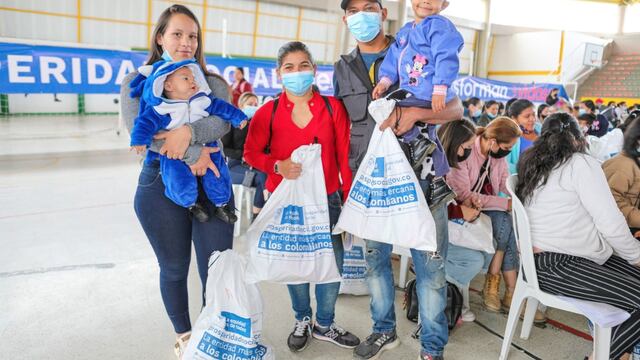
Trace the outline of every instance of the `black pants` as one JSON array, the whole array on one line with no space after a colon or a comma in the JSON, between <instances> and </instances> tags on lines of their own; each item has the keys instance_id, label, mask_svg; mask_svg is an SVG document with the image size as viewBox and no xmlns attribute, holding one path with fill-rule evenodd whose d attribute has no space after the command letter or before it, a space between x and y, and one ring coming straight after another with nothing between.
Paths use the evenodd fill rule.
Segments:
<instances>
[{"instance_id":1,"label":"black pants","mask_svg":"<svg viewBox=\"0 0 640 360\"><path fill-rule=\"evenodd\" d=\"M562 254L546 252L534 255L540 289L554 295L561 295L573 298L608 304L624 310L630 313L631 317L623 323L613 328L610 350L610 359L618 359L625 353L631 353L636 343L640 342L640 269L617 256L611 256L602 266L588 259Z\"/></svg>"}]
</instances>

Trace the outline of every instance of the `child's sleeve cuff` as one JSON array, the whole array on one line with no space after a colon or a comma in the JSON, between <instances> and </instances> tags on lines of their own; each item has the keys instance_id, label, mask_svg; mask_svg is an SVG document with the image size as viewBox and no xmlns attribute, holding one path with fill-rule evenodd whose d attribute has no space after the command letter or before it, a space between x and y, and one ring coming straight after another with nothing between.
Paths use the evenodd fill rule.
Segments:
<instances>
[{"instance_id":1,"label":"child's sleeve cuff","mask_svg":"<svg viewBox=\"0 0 640 360\"><path fill-rule=\"evenodd\" d=\"M433 95L444 95L446 96L448 90L448 86L444 85L434 85L433 90Z\"/></svg>"}]
</instances>

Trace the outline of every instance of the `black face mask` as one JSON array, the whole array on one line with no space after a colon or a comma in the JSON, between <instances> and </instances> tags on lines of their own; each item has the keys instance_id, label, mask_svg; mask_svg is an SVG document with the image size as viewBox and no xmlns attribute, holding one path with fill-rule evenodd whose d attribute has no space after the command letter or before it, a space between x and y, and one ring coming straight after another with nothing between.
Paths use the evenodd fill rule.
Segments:
<instances>
[{"instance_id":1,"label":"black face mask","mask_svg":"<svg viewBox=\"0 0 640 360\"><path fill-rule=\"evenodd\" d=\"M457 158L458 162L464 162L470 156L472 149L470 148L466 148L464 149L464 153L462 156L458 156Z\"/></svg>"},{"instance_id":2,"label":"black face mask","mask_svg":"<svg viewBox=\"0 0 640 360\"><path fill-rule=\"evenodd\" d=\"M511 150L507 150L500 148L499 149L497 152L493 152L491 151L490 150L489 155L494 158L499 159L503 158L507 156L511 153Z\"/></svg>"}]
</instances>

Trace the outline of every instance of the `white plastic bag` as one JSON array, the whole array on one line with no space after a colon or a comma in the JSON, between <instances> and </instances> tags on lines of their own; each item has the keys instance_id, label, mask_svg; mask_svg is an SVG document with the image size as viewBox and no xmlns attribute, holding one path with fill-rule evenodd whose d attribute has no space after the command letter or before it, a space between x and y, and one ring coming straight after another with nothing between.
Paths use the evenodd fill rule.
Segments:
<instances>
[{"instance_id":1,"label":"white plastic bag","mask_svg":"<svg viewBox=\"0 0 640 360\"><path fill-rule=\"evenodd\" d=\"M345 233L347 239L342 243L350 244L350 246L345 246L342 274L342 278L339 292L340 294L361 295L366 295L369 293L368 286L366 282L366 277L367 265L365 257L366 245L364 240L347 233Z\"/></svg>"},{"instance_id":2,"label":"white plastic bag","mask_svg":"<svg viewBox=\"0 0 640 360\"><path fill-rule=\"evenodd\" d=\"M250 249L250 259L247 271L247 282L269 281L288 284L339 282L341 278L336 263L330 229L328 202L321 159L321 144L301 146L293 152L291 158L293 162L302 163L302 175L296 180L284 179L271 196L246 234Z\"/></svg>"},{"instance_id":3,"label":"white plastic bag","mask_svg":"<svg viewBox=\"0 0 640 360\"><path fill-rule=\"evenodd\" d=\"M382 133L376 125L363 161L356 174L348 199L343 208L338 222L334 229L334 233L347 232L364 239L372 240L425 251L436 251L437 247L435 225L434 221L417 178L391 129L386 129ZM395 106L395 100L380 99L369 104L369 111L378 125L387 118Z\"/></svg>"},{"instance_id":4,"label":"white plastic bag","mask_svg":"<svg viewBox=\"0 0 640 360\"><path fill-rule=\"evenodd\" d=\"M473 222L468 222L461 219L448 220L449 242L452 244L458 246L481 251L491 254L495 253L495 250L493 242L493 231L491 217L481 213L479 217Z\"/></svg>"},{"instance_id":5,"label":"white plastic bag","mask_svg":"<svg viewBox=\"0 0 640 360\"><path fill-rule=\"evenodd\" d=\"M247 284L244 279L245 267L244 260L234 250L227 250L223 252L214 252L209 259L209 266L205 297L206 304L192 330L191 339L183 357L186 360L201 360L223 359L246 360L269 360L276 359L271 348L263 344L261 340L262 324L262 298L257 285Z\"/></svg>"}]
</instances>

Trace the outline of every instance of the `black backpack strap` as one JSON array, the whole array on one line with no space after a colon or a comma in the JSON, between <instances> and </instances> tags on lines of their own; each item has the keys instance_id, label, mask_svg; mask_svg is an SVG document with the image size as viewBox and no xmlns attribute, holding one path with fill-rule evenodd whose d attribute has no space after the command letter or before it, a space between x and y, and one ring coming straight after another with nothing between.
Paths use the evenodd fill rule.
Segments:
<instances>
[{"instance_id":1,"label":"black backpack strap","mask_svg":"<svg viewBox=\"0 0 640 360\"><path fill-rule=\"evenodd\" d=\"M273 124L275 116L276 111L279 103L279 97L276 97L274 100L273 106L270 119L269 128L269 135L267 145L265 146L264 153L266 154L270 154L271 152L271 145L273 129Z\"/></svg>"},{"instance_id":2,"label":"black backpack strap","mask_svg":"<svg viewBox=\"0 0 640 360\"><path fill-rule=\"evenodd\" d=\"M332 120L334 116L332 107L330 103L329 98L326 96L321 96L330 115L330 116Z\"/></svg>"}]
</instances>

